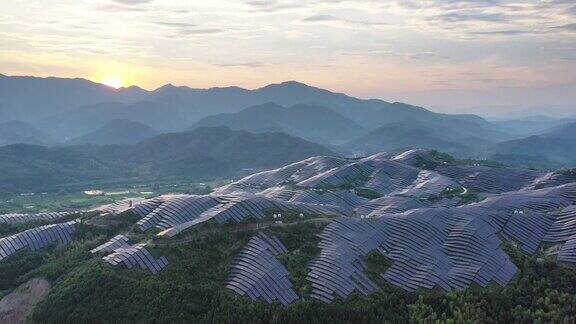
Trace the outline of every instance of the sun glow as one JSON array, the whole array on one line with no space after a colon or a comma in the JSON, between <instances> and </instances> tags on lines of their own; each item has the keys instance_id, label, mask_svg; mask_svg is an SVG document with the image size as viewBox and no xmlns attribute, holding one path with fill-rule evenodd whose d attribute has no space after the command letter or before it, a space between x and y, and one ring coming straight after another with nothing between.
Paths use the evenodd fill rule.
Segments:
<instances>
[{"instance_id":1,"label":"sun glow","mask_svg":"<svg viewBox=\"0 0 576 324\"><path fill-rule=\"evenodd\" d=\"M117 89L122 87L123 85L123 81L120 77L112 75L107 75L102 78L101 83L107 86Z\"/></svg>"}]
</instances>

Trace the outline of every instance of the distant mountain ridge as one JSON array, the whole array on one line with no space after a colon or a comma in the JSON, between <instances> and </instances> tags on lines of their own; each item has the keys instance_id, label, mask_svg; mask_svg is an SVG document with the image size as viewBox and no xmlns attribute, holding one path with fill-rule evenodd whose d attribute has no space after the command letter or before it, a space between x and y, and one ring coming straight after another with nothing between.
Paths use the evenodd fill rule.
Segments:
<instances>
[{"instance_id":1,"label":"distant mountain ridge","mask_svg":"<svg viewBox=\"0 0 576 324\"><path fill-rule=\"evenodd\" d=\"M32 191L57 188L60 184L73 184L79 182L87 182L100 179L113 179L122 175L117 170L91 155L69 148L56 147L52 148L41 146L25 144L14 144L0 147L0 169L4 170L0 174L0 193L6 192L15 193L25 191Z\"/></svg>"},{"instance_id":2,"label":"distant mountain ridge","mask_svg":"<svg viewBox=\"0 0 576 324\"><path fill-rule=\"evenodd\" d=\"M153 91L148 91L137 88L114 89L82 79L37 78L21 77L0 77L0 120L10 115L14 119L39 123L46 129L53 130L53 135L58 138L74 138L96 129L115 119L127 119L145 124L162 132L181 131L209 116L238 113L246 108L272 102L285 108L300 105L326 108L355 123L367 132L387 124L417 122L428 127L444 130L454 138L478 137L494 142L513 138L499 127L477 116L471 115L451 115L435 113L424 108L401 103L392 103L377 99L365 100L292 81L269 85L253 90L234 87L199 89L166 85ZM297 136L310 138L307 132L295 133L283 124L283 130ZM35 93L32 100L24 96L29 93ZM319 137L332 136L328 133Z\"/></svg>"},{"instance_id":3,"label":"distant mountain ridge","mask_svg":"<svg viewBox=\"0 0 576 324\"><path fill-rule=\"evenodd\" d=\"M51 190L67 185L85 186L94 180L100 183L119 181L152 181L171 178L197 180L217 178L234 177L247 170L252 171L276 167L317 155L337 155L323 146L281 133L254 134L243 131L234 131L224 127L200 128L193 131L158 135L134 145L86 145L48 148L42 146L18 144L0 147L0 192Z\"/></svg>"},{"instance_id":4,"label":"distant mountain ridge","mask_svg":"<svg viewBox=\"0 0 576 324\"><path fill-rule=\"evenodd\" d=\"M92 148L84 152L92 152L104 160L143 166L150 166L149 171L167 176L199 177L233 176L236 172L246 168L268 168L273 165L280 165L317 154L324 155L334 155L335 153L320 145L281 133L275 133L255 134L244 131L237 131L224 127L202 127L191 131L163 134L154 137L131 146L108 146Z\"/></svg>"},{"instance_id":5,"label":"distant mountain ridge","mask_svg":"<svg viewBox=\"0 0 576 324\"><path fill-rule=\"evenodd\" d=\"M159 134L156 130L144 124L132 121L120 119L111 121L102 127L86 135L74 139L69 143L74 144L97 144L101 145L114 144L135 144L144 140L155 136Z\"/></svg>"},{"instance_id":6,"label":"distant mountain ridge","mask_svg":"<svg viewBox=\"0 0 576 324\"><path fill-rule=\"evenodd\" d=\"M363 128L353 121L335 112L329 108L299 104L286 108L274 103L268 103L261 105L249 107L237 113L222 114L206 117L195 124L192 128L203 127L225 126L237 130L245 130L257 133L273 131L278 131L317 142L324 143L344 142L357 137L364 132Z\"/></svg>"},{"instance_id":7,"label":"distant mountain ridge","mask_svg":"<svg viewBox=\"0 0 576 324\"><path fill-rule=\"evenodd\" d=\"M74 79L50 77L45 78L26 76L10 76L0 75L0 120L19 120L29 122L36 122L53 115L71 110L84 105L106 102L133 102L141 100L148 92L137 87L114 89L98 83L78 78Z\"/></svg>"},{"instance_id":8,"label":"distant mountain ridge","mask_svg":"<svg viewBox=\"0 0 576 324\"><path fill-rule=\"evenodd\" d=\"M546 116L528 116L528 117L521 119L498 121L492 122L495 124L505 128L514 133L520 137L525 137L535 135L540 135L554 128L576 121L576 118L554 118Z\"/></svg>"},{"instance_id":9,"label":"distant mountain ridge","mask_svg":"<svg viewBox=\"0 0 576 324\"><path fill-rule=\"evenodd\" d=\"M490 148L488 153L488 157L508 164L527 166L552 167L572 167L576 166L576 121L553 129L540 135L509 141L499 143Z\"/></svg>"},{"instance_id":10,"label":"distant mountain ridge","mask_svg":"<svg viewBox=\"0 0 576 324\"><path fill-rule=\"evenodd\" d=\"M431 130L421 126L404 123L392 123L380 127L361 137L339 147L344 152L355 155L367 155L383 151L391 152L404 151L410 149L432 149L452 154L465 155L471 155L473 151L470 147L458 142L448 140L440 135L441 131Z\"/></svg>"},{"instance_id":11,"label":"distant mountain ridge","mask_svg":"<svg viewBox=\"0 0 576 324\"><path fill-rule=\"evenodd\" d=\"M0 123L0 146L15 144L28 144L43 145L50 144L52 141L49 136L31 124L19 121L10 121L8 122Z\"/></svg>"}]
</instances>

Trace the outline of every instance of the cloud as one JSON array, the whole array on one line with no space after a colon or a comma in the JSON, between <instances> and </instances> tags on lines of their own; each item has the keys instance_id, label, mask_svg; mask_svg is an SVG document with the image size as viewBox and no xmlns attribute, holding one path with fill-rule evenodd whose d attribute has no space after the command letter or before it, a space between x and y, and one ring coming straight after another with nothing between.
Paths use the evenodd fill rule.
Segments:
<instances>
[{"instance_id":1,"label":"cloud","mask_svg":"<svg viewBox=\"0 0 576 324\"><path fill-rule=\"evenodd\" d=\"M97 9L102 11L115 12L143 12L148 10L145 8L131 6L117 5L113 4L110 4L106 5L98 6Z\"/></svg>"},{"instance_id":2,"label":"cloud","mask_svg":"<svg viewBox=\"0 0 576 324\"><path fill-rule=\"evenodd\" d=\"M161 21L159 22L155 22L156 25L161 26L169 30L174 31L179 35L183 36L190 35L203 35L223 33L227 31L226 29L218 27L206 26L201 26L196 24L184 22L175 22Z\"/></svg>"},{"instance_id":3,"label":"cloud","mask_svg":"<svg viewBox=\"0 0 576 324\"><path fill-rule=\"evenodd\" d=\"M570 23L572 24L567 24L559 26L554 27L554 28L563 30L568 31L576 32L576 23Z\"/></svg>"},{"instance_id":4,"label":"cloud","mask_svg":"<svg viewBox=\"0 0 576 324\"><path fill-rule=\"evenodd\" d=\"M309 23L325 23L339 27L357 27L380 26L388 26L389 24L381 22L367 21L340 18L330 15L317 14L317 15L310 16L303 19L302 18L302 22Z\"/></svg>"},{"instance_id":5,"label":"cloud","mask_svg":"<svg viewBox=\"0 0 576 324\"><path fill-rule=\"evenodd\" d=\"M250 62L230 63L222 63L216 64L217 66L224 67L232 67L251 68L256 68L261 67L265 65L263 62L255 61L254 62Z\"/></svg>"},{"instance_id":6,"label":"cloud","mask_svg":"<svg viewBox=\"0 0 576 324\"><path fill-rule=\"evenodd\" d=\"M306 4L295 2L281 2L274 0L251 0L243 2L246 4L254 8L259 11L268 12L275 12L288 9L294 9L299 8L306 7Z\"/></svg>"},{"instance_id":7,"label":"cloud","mask_svg":"<svg viewBox=\"0 0 576 324\"><path fill-rule=\"evenodd\" d=\"M475 31L469 32L469 34L478 35L489 35L506 36L529 35L536 35L551 34L556 33L559 31L576 32L576 23L572 24L567 24L558 26L546 27L540 29L522 30L501 30L479 31Z\"/></svg>"},{"instance_id":8,"label":"cloud","mask_svg":"<svg viewBox=\"0 0 576 324\"><path fill-rule=\"evenodd\" d=\"M503 22L507 20L507 16L502 13L493 13L475 12L461 12L451 12L436 16L436 19L442 20L449 23L458 22L476 21L489 22Z\"/></svg>"},{"instance_id":9,"label":"cloud","mask_svg":"<svg viewBox=\"0 0 576 324\"><path fill-rule=\"evenodd\" d=\"M156 22L157 25L168 27L183 28L193 28L198 26L195 24L179 22Z\"/></svg>"},{"instance_id":10,"label":"cloud","mask_svg":"<svg viewBox=\"0 0 576 324\"><path fill-rule=\"evenodd\" d=\"M142 12L147 10L140 5L153 2L155 0L111 0L113 3L102 5L97 7L99 10L113 12L125 12L123 11L132 12Z\"/></svg>"},{"instance_id":11,"label":"cloud","mask_svg":"<svg viewBox=\"0 0 576 324\"><path fill-rule=\"evenodd\" d=\"M403 0L389 2L388 9L409 18L412 28L424 29L428 28L432 32L441 32L469 39L471 35L490 35L504 36L531 35L535 36L550 33L550 29L560 22L570 22L576 11L573 0L555 0L535 1L513 0ZM569 24L561 29L571 31Z\"/></svg>"},{"instance_id":12,"label":"cloud","mask_svg":"<svg viewBox=\"0 0 576 324\"><path fill-rule=\"evenodd\" d=\"M112 0L115 2L127 5L137 5L142 4L149 3L155 0Z\"/></svg>"},{"instance_id":13,"label":"cloud","mask_svg":"<svg viewBox=\"0 0 576 324\"><path fill-rule=\"evenodd\" d=\"M385 57L405 59L417 61L418 60L424 60L428 61L435 60L445 60L450 58L432 51L412 52L407 52L384 50L368 50L366 51L340 52L341 55L360 56Z\"/></svg>"},{"instance_id":14,"label":"cloud","mask_svg":"<svg viewBox=\"0 0 576 324\"><path fill-rule=\"evenodd\" d=\"M180 34L187 35L195 35L210 34L224 33L226 30L218 28L193 28L189 29L184 29L180 30Z\"/></svg>"},{"instance_id":15,"label":"cloud","mask_svg":"<svg viewBox=\"0 0 576 324\"><path fill-rule=\"evenodd\" d=\"M492 31L471 31L467 34L476 35L496 35L505 36L526 35L537 35L547 33L547 31L525 30L494 30Z\"/></svg>"}]
</instances>

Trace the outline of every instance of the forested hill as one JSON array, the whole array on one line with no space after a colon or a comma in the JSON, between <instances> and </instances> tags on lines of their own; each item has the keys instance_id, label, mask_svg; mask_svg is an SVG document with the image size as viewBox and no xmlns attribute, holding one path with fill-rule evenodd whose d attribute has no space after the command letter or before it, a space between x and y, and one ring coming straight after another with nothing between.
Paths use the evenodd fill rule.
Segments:
<instances>
[{"instance_id":1,"label":"forested hill","mask_svg":"<svg viewBox=\"0 0 576 324\"><path fill-rule=\"evenodd\" d=\"M160 135L133 145L89 145L66 147L47 147L21 144L0 147L0 192L15 192L62 189L68 185L87 186L96 181L103 184L107 181L148 181L167 180L173 178L194 180L218 179L237 176L240 171L248 172L276 167L312 156L336 154L320 145L280 133L254 134L242 131L234 131L222 128L200 128L193 131Z\"/></svg>"}]
</instances>

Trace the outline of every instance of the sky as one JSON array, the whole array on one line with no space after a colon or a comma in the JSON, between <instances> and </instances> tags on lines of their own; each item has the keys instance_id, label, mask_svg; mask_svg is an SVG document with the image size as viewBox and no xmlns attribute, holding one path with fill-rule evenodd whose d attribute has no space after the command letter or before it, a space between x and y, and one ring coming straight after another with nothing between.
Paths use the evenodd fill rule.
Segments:
<instances>
[{"instance_id":1,"label":"sky","mask_svg":"<svg viewBox=\"0 0 576 324\"><path fill-rule=\"evenodd\" d=\"M363 98L381 98L388 101L401 101L447 112L471 112L495 116L525 109L544 114L553 110L576 115L576 0L525 1L521 0L408 0L398 1L376 0L2 0L0 15L0 73L10 75L81 77L115 86L137 85L151 90L167 83L202 88L234 85L253 88L288 80L294 80Z\"/></svg>"}]
</instances>

